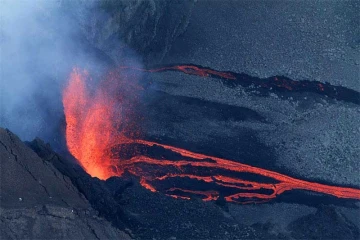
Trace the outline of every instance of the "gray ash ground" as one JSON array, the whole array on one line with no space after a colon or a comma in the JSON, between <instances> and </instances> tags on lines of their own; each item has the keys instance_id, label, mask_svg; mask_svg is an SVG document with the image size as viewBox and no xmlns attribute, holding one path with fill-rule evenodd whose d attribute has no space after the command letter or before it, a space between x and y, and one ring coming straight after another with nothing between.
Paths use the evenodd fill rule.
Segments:
<instances>
[{"instance_id":1,"label":"gray ash ground","mask_svg":"<svg viewBox=\"0 0 360 240\"><path fill-rule=\"evenodd\" d=\"M150 87L155 91L165 92L168 94L180 97L189 97L211 102L211 104L225 104L233 108L233 113L236 106L244 119L237 118L235 113L233 119L226 119L226 110L220 107L221 114L210 108L200 108L194 103L192 108L185 103L176 103L172 106L171 99L160 104L155 98L153 106L159 105L159 107L149 108L149 121L145 123L150 135L159 136L165 136L185 142L192 142L196 145L206 144L210 142L213 146L217 146L219 156L234 159L238 159L251 165L262 166L276 166L300 178L321 180L333 183L359 186L359 158L360 154L359 143L360 135L359 120L360 114L359 107L355 104L329 100L324 99L316 94L302 94L301 98L296 94L297 99L290 96L286 99L280 98L281 93L273 94L269 97L260 97L245 93L244 89L239 86L232 88L225 85L219 80L204 78L177 73L163 73L150 76L156 82ZM183 121L169 121L170 116L181 116ZM246 118L248 114L263 119ZM247 152L248 156L244 158L240 153ZM257 142L257 145L249 146L251 142ZM262 148L267 154L261 156ZM227 155L227 151L233 153Z\"/></svg>"},{"instance_id":2,"label":"gray ash ground","mask_svg":"<svg viewBox=\"0 0 360 240\"><path fill-rule=\"evenodd\" d=\"M359 77L359 34L360 4L358 0L342 1L324 1L320 0L312 1L240 1L236 0L220 1L213 0L207 1L200 1L196 3L186 32L177 39L168 55L164 60L165 63L192 63L211 67L219 70L239 72L244 72L254 76L265 77L280 75L288 76L293 79L304 79L326 81L336 85L346 86L356 90L360 90Z\"/></svg>"},{"instance_id":3,"label":"gray ash ground","mask_svg":"<svg viewBox=\"0 0 360 240\"><path fill-rule=\"evenodd\" d=\"M225 71L244 72L254 76L265 77L283 75L295 80L310 79L343 86L359 91L360 87L359 70L360 55L359 40L359 1L235 1L198 1L186 32L178 38L168 56L164 59L164 63L194 63ZM160 77L159 90L182 96L189 96L251 109L267 119L267 123L243 121L216 122L210 121L208 125L194 123L194 128L204 130L204 135L210 135L205 130L218 131L240 138L246 129L256 131L256 136L261 142L275 151L277 165L298 176L308 178L321 179L335 183L359 186L360 130L360 111L358 106L341 102L332 103L318 98L312 94L295 94L282 101L277 93L268 98L256 97L246 94L243 88L226 88L216 81L209 81L194 77L177 75L170 73ZM200 138L201 134L197 134L192 138ZM260 161L269 161L267 158ZM182 124L193 124L189 122Z\"/></svg>"}]
</instances>

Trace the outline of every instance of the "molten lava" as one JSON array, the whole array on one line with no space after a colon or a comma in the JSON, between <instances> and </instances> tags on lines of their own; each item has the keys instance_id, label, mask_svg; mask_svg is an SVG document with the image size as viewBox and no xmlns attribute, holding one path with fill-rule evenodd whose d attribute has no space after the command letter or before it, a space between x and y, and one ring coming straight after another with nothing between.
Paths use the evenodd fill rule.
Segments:
<instances>
[{"instance_id":1,"label":"molten lava","mask_svg":"<svg viewBox=\"0 0 360 240\"><path fill-rule=\"evenodd\" d=\"M210 156L155 142L140 139L138 134L130 134L129 132L134 130L131 115L131 109L136 98L136 94L139 88L126 81L126 77L119 72L111 74L91 92L91 80L86 72L74 69L66 86L63 93L63 101L66 120L66 138L68 149L90 175L102 179L106 179L112 176L120 176L127 172L139 177L141 186L153 192L160 191L173 198L189 199L194 196L199 196L205 201L216 200L221 197L230 202L248 203L253 202L264 202L275 198L284 192L296 189L305 190L331 195L342 198L360 199L360 190L358 189L326 185L297 179L275 172L251 166L234 161ZM130 154L123 154L123 148ZM222 75L227 78L232 75ZM140 146L140 150L135 148Z\"/></svg>"},{"instance_id":2,"label":"molten lava","mask_svg":"<svg viewBox=\"0 0 360 240\"><path fill-rule=\"evenodd\" d=\"M94 92L90 92L91 83L95 85L90 78L87 72L74 69L70 76L70 79L63 92L63 102L66 121L66 140L68 148L71 153L80 163L85 170L92 176L103 180L108 178L113 175L112 170L111 157L108 151L108 147L121 140L122 135L127 129L121 129L122 125L127 123L129 111L125 107L120 112L117 107L122 104L132 106L128 101L135 101L129 97L124 99L118 96L115 91L121 91L126 97L126 93L130 91L133 86L130 84L125 85L123 81L114 81L114 79L120 79L118 73L113 72L98 86Z\"/></svg>"},{"instance_id":3,"label":"molten lava","mask_svg":"<svg viewBox=\"0 0 360 240\"><path fill-rule=\"evenodd\" d=\"M354 103L360 105L360 93L354 90L341 86L335 86L328 83L324 83L317 81L301 80L297 81L281 76L277 76L266 78L260 78L251 76L243 73L239 73L228 71L219 71L209 68L197 65L189 64L182 65L173 65L151 69L143 69L124 66L120 69L131 69L139 71L153 73L171 71L179 71L190 75L194 75L202 77L208 77L221 79L227 83L240 85L247 88L248 87L255 87L259 90L264 90L263 93L278 92L303 92L301 93L309 92L316 93L322 96L333 99Z\"/></svg>"}]
</instances>

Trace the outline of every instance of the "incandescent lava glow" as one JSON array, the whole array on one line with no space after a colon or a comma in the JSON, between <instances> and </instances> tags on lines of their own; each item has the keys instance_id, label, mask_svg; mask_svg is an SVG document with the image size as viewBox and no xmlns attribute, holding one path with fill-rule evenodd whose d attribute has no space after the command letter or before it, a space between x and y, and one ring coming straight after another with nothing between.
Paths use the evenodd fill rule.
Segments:
<instances>
[{"instance_id":1,"label":"incandescent lava glow","mask_svg":"<svg viewBox=\"0 0 360 240\"><path fill-rule=\"evenodd\" d=\"M90 93L86 84L86 80L88 76L87 72L82 72L78 69L74 69L70 76L68 84L63 93L63 102L66 119L66 135L67 145L69 150L75 158L79 160L82 166L91 176L95 176L101 179L105 179L109 176L106 167L109 162L109 157L106 153L107 146L110 144L111 134L114 130L111 119L113 118L112 107L113 101L106 96L101 90L95 92L93 96Z\"/></svg>"},{"instance_id":2,"label":"incandescent lava glow","mask_svg":"<svg viewBox=\"0 0 360 240\"><path fill-rule=\"evenodd\" d=\"M152 192L162 192L169 196L180 199L189 199L194 196L200 197L205 201L213 201L221 197L228 202L247 203L260 203L270 201L286 191L296 190L304 190L326 194L341 198L360 199L360 190L355 188L333 186L297 179L283 174L234 161L193 152L180 148L156 142L140 139L134 123L136 118L132 115L137 99L137 91L141 89L136 83L136 76L121 73L125 70L120 68L110 74L98 84L93 83L87 72L75 68L71 74L68 82L63 91L63 102L66 121L66 140L69 151L90 175L104 180L112 176L121 176L125 171L138 177L141 185Z\"/></svg>"},{"instance_id":3,"label":"incandescent lava glow","mask_svg":"<svg viewBox=\"0 0 360 240\"><path fill-rule=\"evenodd\" d=\"M66 121L66 140L67 146L70 152L90 175L104 180L112 176L111 169L111 160L109 152L107 151L112 142L115 138L114 134L116 133L116 141L121 140L124 129L121 129L121 124L127 122L127 109L123 107L122 111L115 111L115 107L122 103L126 104L126 99L122 99L115 91L125 92L130 90L129 84L124 84L125 80L120 82L119 77L119 73L115 72L110 73L103 81L99 83L94 92L90 91L91 84L95 85L87 72L74 68L70 76L68 83L65 87L63 93L63 102Z\"/></svg>"}]
</instances>

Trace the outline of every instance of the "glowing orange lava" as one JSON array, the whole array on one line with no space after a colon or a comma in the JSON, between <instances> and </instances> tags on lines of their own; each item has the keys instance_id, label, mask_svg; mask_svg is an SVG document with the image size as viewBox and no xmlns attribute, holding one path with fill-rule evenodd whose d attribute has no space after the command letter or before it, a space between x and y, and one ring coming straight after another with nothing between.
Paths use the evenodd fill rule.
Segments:
<instances>
[{"instance_id":1,"label":"glowing orange lava","mask_svg":"<svg viewBox=\"0 0 360 240\"><path fill-rule=\"evenodd\" d=\"M127 121L126 108L121 112L115 111L116 107L127 99L119 98L117 94L112 94L116 91L122 90L122 92L130 90L120 81L113 81L113 79L118 77L118 73L111 73L96 89L93 93L89 90L91 83L95 85L86 71L81 71L75 68L71 74L68 83L63 92L63 102L66 121L66 140L68 148L71 153L80 163L85 170L92 176L105 180L113 175L112 171L111 156L107 149L113 144L115 139L119 141L122 135L120 126Z\"/></svg>"},{"instance_id":2,"label":"glowing orange lava","mask_svg":"<svg viewBox=\"0 0 360 240\"><path fill-rule=\"evenodd\" d=\"M112 176L120 176L126 171L139 177L141 186L153 192L160 191L175 198L188 199L195 195L200 197L205 201L216 200L222 195L226 201L244 203L269 201L286 191L297 189L311 191L335 196L341 198L360 199L360 189L333 186L297 179L272 171L251 166L234 161L193 152L176 147L137 138L135 133L131 136L124 134L127 129L123 125L130 126L127 109L132 107L134 88L131 84L122 79L120 74L112 74L97 86L95 91L91 92L89 86L90 78L86 72L74 69L66 86L63 93L63 101L66 120L66 139L68 148L71 153L91 176L106 179ZM162 157L151 156L133 151L131 157L126 158L111 150L118 146L130 145L135 144L148 148L157 148L177 154L182 159L166 159ZM167 185L162 183L176 179L198 182L192 189L181 186ZM264 177L272 181L256 181L246 178L244 174L251 174L259 177ZM203 189L195 189L198 184ZM117 109L125 109L121 112Z\"/></svg>"},{"instance_id":3,"label":"glowing orange lava","mask_svg":"<svg viewBox=\"0 0 360 240\"><path fill-rule=\"evenodd\" d=\"M244 87L255 87L267 90L264 92L270 92L274 91L281 92L310 92L317 93L328 98L330 98L354 103L360 105L360 92L341 86L335 86L328 83L324 83L316 81L302 80L297 81L281 76L277 76L266 78L260 78L251 76L246 74L227 71L220 71L198 65L190 64L185 64L181 65L173 65L150 69L144 69L125 66L120 67L120 69L131 69L143 72L156 73L160 72L173 71L182 72L189 75L193 75L203 77L219 78L233 83L241 85Z\"/></svg>"}]
</instances>

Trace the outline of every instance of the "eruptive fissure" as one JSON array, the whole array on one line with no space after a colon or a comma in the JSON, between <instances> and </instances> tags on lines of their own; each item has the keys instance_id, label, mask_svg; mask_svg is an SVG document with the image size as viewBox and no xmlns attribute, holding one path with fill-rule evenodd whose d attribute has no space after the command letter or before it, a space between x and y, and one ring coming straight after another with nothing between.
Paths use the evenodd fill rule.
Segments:
<instances>
[{"instance_id":1,"label":"eruptive fissure","mask_svg":"<svg viewBox=\"0 0 360 240\"><path fill-rule=\"evenodd\" d=\"M63 102L66 119L66 138L68 149L90 175L104 180L113 176L121 176L126 172L138 177L141 185L152 192L161 192L174 198L189 199L197 195L205 201L216 200L223 197L227 202L249 203L270 201L286 191L297 189L327 194L341 198L360 199L360 189L327 185L298 179L276 172L251 166L232 160L225 159L194 152L157 142L142 139L134 124L131 113L141 88L136 85L136 75L129 73L123 73L124 67L110 74L91 91L89 84L92 80L87 72L74 69L66 86L63 93ZM232 79L232 73L224 73L193 66L177 67L148 70L153 72L178 69L187 73L205 76L212 75ZM327 84L318 89L325 92ZM258 176L259 181L255 180L249 176ZM126 81L130 77L130 81Z\"/></svg>"},{"instance_id":2,"label":"eruptive fissure","mask_svg":"<svg viewBox=\"0 0 360 240\"><path fill-rule=\"evenodd\" d=\"M360 92L341 86L334 86L327 82L323 83L318 81L302 80L297 81L283 76L275 76L267 78L259 78L243 73L238 73L230 71L218 71L210 68L192 64L183 64L181 65L172 65L149 69L143 69L124 66L121 69L131 69L150 73L172 71L179 71L190 75L194 75L202 77L218 78L231 84L237 84L246 87L254 87L261 91L262 94L266 94L270 92L297 92L301 93L310 92L325 96L329 98L357 104L360 104Z\"/></svg>"}]
</instances>

